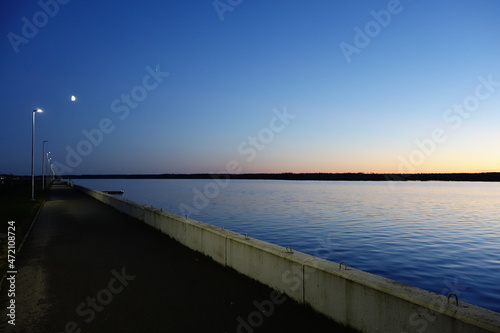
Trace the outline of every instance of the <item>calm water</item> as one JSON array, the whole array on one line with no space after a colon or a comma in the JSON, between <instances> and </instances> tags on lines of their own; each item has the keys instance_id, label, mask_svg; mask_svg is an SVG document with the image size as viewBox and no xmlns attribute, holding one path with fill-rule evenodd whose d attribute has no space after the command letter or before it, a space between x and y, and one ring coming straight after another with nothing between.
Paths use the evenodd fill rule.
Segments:
<instances>
[{"instance_id":1,"label":"calm water","mask_svg":"<svg viewBox=\"0 0 500 333\"><path fill-rule=\"evenodd\" d=\"M310 182L235 180L217 185L214 180L120 180L76 180L77 184L100 190L123 189L127 199L173 212L244 234L336 262L346 261L349 266L442 294L455 292L461 300L500 312L500 184L492 183L430 182Z\"/></svg>"}]
</instances>

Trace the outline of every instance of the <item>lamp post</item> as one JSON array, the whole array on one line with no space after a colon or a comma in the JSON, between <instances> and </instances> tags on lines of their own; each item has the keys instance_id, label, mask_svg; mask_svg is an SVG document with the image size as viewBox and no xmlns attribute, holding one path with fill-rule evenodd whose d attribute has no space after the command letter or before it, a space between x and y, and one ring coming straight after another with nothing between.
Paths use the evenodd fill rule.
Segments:
<instances>
[{"instance_id":1,"label":"lamp post","mask_svg":"<svg viewBox=\"0 0 500 333\"><path fill-rule=\"evenodd\" d=\"M51 164L51 158L49 158L49 154L52 152L47 152L46 155L46 160L47 162L46 167L46 171L45 169L47 176L49 176L49 172L48 171L49 167Z\"/></svg>"},{"instance_id":2,"label":"lamp post","mask_svg":"<svg viewBox=\"0 0 500 333\"><path fill-rule=\"evenodd\" d=\"M52 181L56 180L55 179L55 173L52 162L50 166L51 167L52 175Z\"/></svg>"},{"instance_id":3,"label":"lamp post","mask_svg":"<svg viewBox=\"0 0 500 333\"><path fill-rule=\"evenodd\" d=\"M45 140L44 140L42 144L42 191L45 190L45 174L44 170L45 164L45 153L44 146L45 148L45 143L49 141Z\"/></svg>"},{"instance_id":4,"label":"lamp post","mask_svg":"<svg viewBox=\"0 0 500 333\"><path fill-rule=\"evenodd\" d=\"M44 112L40 109L36 109L32 111L32 145L31 149L32 153L31 160L31 169L32 187L32 193L31 200L34 200L34 147L35 127L35 113Z\"/></svg>"},{"instance_id":5,"label":"lamp post","mask_svg":"<svg viewBox=\"0 0 500 333\"><path fill-rule=\"evenodd\" d=\"M49 175L49 171L48 169L50 166L51 171L52 169L52 158L49 158L47 153L47 176ZM53 179L52 180L53 182Z\"/></svg>"}]
</instances>

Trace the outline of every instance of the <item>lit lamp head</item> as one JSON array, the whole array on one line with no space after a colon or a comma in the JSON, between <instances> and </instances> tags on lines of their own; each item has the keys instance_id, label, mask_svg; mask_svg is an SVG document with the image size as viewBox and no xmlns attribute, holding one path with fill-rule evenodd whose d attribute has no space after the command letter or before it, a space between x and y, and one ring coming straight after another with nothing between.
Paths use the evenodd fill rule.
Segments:
<instances>
[{"instance_id":1,"label":"lit lamp head","mask_svg":"<svg viewBox=\"0 0 500 333\"><path fill-rule=\"evenodd\" d=\"M35 113L36 111L37 113L42 112L44 111L40 109L36 109L32 111Z\"/></svg>"}]
</instances>

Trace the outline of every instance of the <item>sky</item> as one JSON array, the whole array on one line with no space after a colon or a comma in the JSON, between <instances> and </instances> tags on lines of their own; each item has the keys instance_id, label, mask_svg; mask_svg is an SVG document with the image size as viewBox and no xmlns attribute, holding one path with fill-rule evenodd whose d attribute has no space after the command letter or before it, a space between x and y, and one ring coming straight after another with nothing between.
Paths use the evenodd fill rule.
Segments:
<instances>
[{"instance_id":1,"label":"sky","mask_svg":"<svg viewBox=\"0 0 500 333\"><path fill-rule=\"evenodd\" d=\"M313 172L417 173L424 172L499 172L500 165L500 2L493 0L447 1L416 0L352 1L316 0L160 0L156 1L6 0L0 4L1 41L0 84L0 173L31 174L31 135L33 110L40 108L44 112L35 114L35 173L40 174L44 152L50 151L50 162L58 175L107 174Z\"/></svg>"}]
</instances>

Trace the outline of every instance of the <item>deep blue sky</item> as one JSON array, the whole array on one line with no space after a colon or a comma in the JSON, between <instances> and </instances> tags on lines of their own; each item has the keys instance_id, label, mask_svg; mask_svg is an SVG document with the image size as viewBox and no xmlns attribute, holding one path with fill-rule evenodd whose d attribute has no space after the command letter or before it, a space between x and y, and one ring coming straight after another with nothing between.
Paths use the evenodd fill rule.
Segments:
<instances>
[{"instance_id":1,"label":"deep blue sky","mask_svg":"<svg viewBox=\"0 0 500 333\"><path fill-rule=\"evenodd\" d=\"M115 1L46 1L51 15L46 14L39 2L6 0L1 3L1 66L0 107L2 114L0 129L0 173L29 174L31 153L31 110L41 108L44 112L36 115L36 161L39 174L43 139L60 173L176 173L217 172L232 168L244 172L453 172L500 171L500 3L494 0L456 1L407 0L401 1L367 1L245 0L233 7L225 0L219 1L219 13L211 0ZM94 134L94 144L84 134L84 130ZM101 122L108 133L96 134ZM25 26L38 23L36 33ZM121 95L132 95L127 105ZM223 12L221 3L232 9Z\"/></svg>"}]
</instances>

